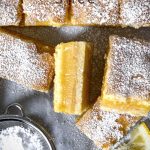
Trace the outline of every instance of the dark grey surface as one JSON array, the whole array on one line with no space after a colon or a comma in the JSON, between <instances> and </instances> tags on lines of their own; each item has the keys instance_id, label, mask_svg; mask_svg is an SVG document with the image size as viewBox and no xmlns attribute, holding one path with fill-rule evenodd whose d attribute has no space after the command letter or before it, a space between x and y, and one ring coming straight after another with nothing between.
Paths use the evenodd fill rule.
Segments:
<instances>
[{"instance_id":1,"label":"dark grey surface","mask_svg":"<svg viewBox=\"0 0 150 150\"><path fill-rule=\"evenodd\" d=\"M53 97L53 89L47 94L30 90L23 87L13 82L0 79L0 113L3 113L7 105L16 102L20 103L24 108L27 115L31 118L36 121L46 129L51 134L54 139L57 150L97 150L93 143L76 128L74 124L75 122L75 116L60 114L53 112L53 103L52 105ZM91 92L90 93L91 97L91 101L95 101L100 94L100 90L102 81L104 66L104 56L106 51L108 47L108 36L115 34L122 36L134 38L144 39L150 41L150 28L142 28L137 30L132 28L123 28L93 27L64 27L60 28L44 27L35 27L25 28L9 27L8 29L17 31L17 32L39 40L47 44L51 44L55 46L56 45L61 42L66 42L74 40L81 40L93 42L95 47L94 52L92 72Z\"/></svg>"}]
</instances>

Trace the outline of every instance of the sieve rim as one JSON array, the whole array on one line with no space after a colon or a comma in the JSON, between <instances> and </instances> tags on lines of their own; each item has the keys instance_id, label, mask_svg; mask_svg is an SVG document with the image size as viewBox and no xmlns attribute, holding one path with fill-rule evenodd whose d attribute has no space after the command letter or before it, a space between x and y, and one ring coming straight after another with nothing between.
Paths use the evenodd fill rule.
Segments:
<instances>
[{"instance_id":1,"label":"sieve rim","mask_svg":"<svg viewBox=\"0 0 150 150\"><path fill-rule=\"evenodd\" d=\"M22 110L22 106L21 108L21 112L22 111L24 115L21 116L16 114L9 114L5 113L1 115L0 116L0 122L9 121L16 121L16 123L19 122L23 123L28 126L32 128L33 130L34 128L36 132L40 133L40 134L45 142L48 144L49 150L56 150L56 148L54 144L54 142L52 138L44 128L40 125L25 115L24 111ZM9 106L8 106L6 110L7 110ZM21 106L20 104L18 105ZM10 125L11 127L11 122ZM16 103L15 104L16 106ZM12 104L11 105L12 107Z\"/></svg>"}]
</instances>

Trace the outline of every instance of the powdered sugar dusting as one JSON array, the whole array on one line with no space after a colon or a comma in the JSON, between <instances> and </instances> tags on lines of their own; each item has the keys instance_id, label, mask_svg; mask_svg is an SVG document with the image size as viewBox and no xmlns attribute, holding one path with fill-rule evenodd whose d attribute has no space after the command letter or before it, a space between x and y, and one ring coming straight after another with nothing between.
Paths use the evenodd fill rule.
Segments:
<instances>
[{"instance_id":1,"label":"powdered sugar dusting","mask_svg":"<svg viewBox=\"0 0 150 150\"><path fill-rule=\"evenodd\" d=\"M126 115L121 115L114 112L110 112L102 111L100 108L100 103L98 102L94 105L93 109L90 109L77 123L77 127L86 135L92 140L93 140L96 145L100 148L108 148L121 139L126 134L130 127L134 125L138 119L138 118L132 116Z\"/></svg>"},{"instance_id":2,"label":"powdered sugar dusting","mask_svg":"<svg viewBox=\"0 0 150 150\"><path fill-rule=\"evenodd\" d=\"M16 150L44 150L44 149L40 140L40 138L38 134L34 133L31 132L30 129L26 129L22 127L17 126L13 126L13 127L6 128L5 130L0 131L0 150L11 150L9 149Z\"/></svg>"},{"instance_id":3,"label":"powdered sugar dusting","mask_svg":"<svg viewBox=\"0 0 150 150\"><path fill-rule=\"evenodd\" d=\"M0 26L13 25L19 25L19 24L21 20L21 18L18 12L19 9L20 11L20 5L19 7L20 1L21 0L0 0Z\"/></svg>"},{"instance_id":4,"label":"powdered sugar dusting","mask_svg":"<svg viewBox=\"0 0 150 150\"><path fill-rule=\"evenodd\" d=\"M118 24L119 12L119 4L118 0L94 0L93 3L87 2L89 1L83 1L85 2L81 3L77 0L75 0L72 4L72 10L73 16L72 18L73 24L88 24L105 25L116 25Z\"/></svg>"},{"instance_id":5,"label":"powdered sugar dusting","mask_svg":"<svg viewBox=\"0 0 150 150\"><path fill-rule=\"evenodd\" d=\"M149 96L150 90L150 43L142 42L139 41L116 36L113 36L109 39L111 39L112 46L110 49L110 60L107 61L110 65L110 70L107 70L109 73L107 77L108 78L106 82L109 83L107 89L107 93L111 95L115 94L125 98L132 98L143 101L150 101L150 94Z\"/></svg>"},{"instance_id":6,"label":"powdered sugar dusting","mask_svg":"<svg viewBox=\"0 0 150 150\"><path fill-rule=\"evenodd\" d=\"M147 25L149 24L150 26L150 0L122 0L121 7L121 24L126 25L128 25L133 26L138 28L138 27Z\"/></svg>"},{"instance_id":7,"label":"powdered sugar dusting","mask_svg":"<svg viewBox=\"0 0 150 150\"><path fill-rule=\"evenodd\" d=\"M47 91L49 88L53 75L53 66L53 60L52 56L48 53L38 54L38 50L36 45L34 43L30 42L26 42L20 39L14 37L5 33L0 33L0 77L14 81L36 90L40 90Z\"/></svg>"},{"instance_id":8,"label":"powdered sugar dusting","mask_svg":"<svg viewBox=\"0 0 150 150\"><path fill-rule=\"evenodd\" d=\"M57 23L65 23L65 19L67 14L67 9L68 7L67 2L68 1L64 0L61 2L60 2L57 0L24 0L23 5L24 12L26 15L26 21L25 19L26 24L36 25L36 22L46 22L51 21Z\"/></svg>"}]
</instances>

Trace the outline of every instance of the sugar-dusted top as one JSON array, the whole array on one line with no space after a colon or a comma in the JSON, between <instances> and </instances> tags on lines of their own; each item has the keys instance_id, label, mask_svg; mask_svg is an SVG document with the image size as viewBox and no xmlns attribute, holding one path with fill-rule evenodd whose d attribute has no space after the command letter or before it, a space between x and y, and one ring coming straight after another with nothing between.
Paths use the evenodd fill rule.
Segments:
<instances>
[{"instance_id":1,"label":"sugar-dusted top","mask_svg":"<svg viewBox=\"0 0 150 150\"><path fill-rule=\"evenodd\" d=\"M45 53L39 54L38 52L38 48L34 43L25 41L8 34L4 33L0 33L0 77L14 81L36 90L48 91L53 73L53 58L49 53Z\"/></svg>"},{"instance_id":2,"label":"sugar-dusted top","mask_svg":"<svg viewBox=\"0 0 150 150\"><path fill-rule=\"evenodd\" d=\"M24 21L28 24L34 25L37 22L46 22L50 21L58 23L64 23L67 15L67 10L68 6L67 4L67 0L57 1L59 0L24 0L23 5L24 12L26 15L26 21Z\"/></svg>"},{"instance_id":3,"label":"sugar-dusted top","mask_svg":"<svg viewBox=\"0 0 150 150\"><path fill-rule=\"evenodd\" d=\"M20 12L19 12L21 8L19 7L21 7L20 4L20 0L0 0L0 26L15 25L19 25L19 24L21 20L21 16Z\"/></svg>"},{"instance_id":4,"label":"sugar-dusted top","mask_svg":"<svg viewBox=\"0 0 150 150\"><path fill-rule=\"evenodd\" d=\"M77 0L73 0L75 1L72 4L72 15L73 13L72 19L72 23L84 24L88 24L105 25L114 25L118 24L119 10L119 4L118 0L94 0L90 2L86 0L82 1L84 2L82 3Z\"/></svg>"},{"instance_id":5,"label":"sugar-dusted top","mask_svg":"<svg viewBox=\"0 0 150 150\"><path fill-rule=\"evenodd\" d=\"M91 109L87 112L84 115L77 123L77 127L86 135L92 140L93 140L96 145L100 148L108 148L121 139L127 132L131 126L135 125L135 124L138 119L139 118L127 115L122 115L112 112L102 111L100 107L100 103L99 101L94 105L93 109Z\"/></svg>"},{"instance_id":6,"label":"sugar-dusted top","mask_svg":"<svg viewBox=\"0 0 150 150\"><path fill-rule=\"evenodd\" d=\"M107 78L105 82L108 84L106 91L107 90L106 94L111 95L121 96L123 98L129 98L139 100L144 100L150 101L150 43L142 41L134 40L125 38L123 37L114 36L110 37L110 48L109 57L107 62L109 67L108 66L107 73Z\"/></svg>"},{"instance_id":7,"label":"sugar-dusted top","mask_svg":"<svg viewBox=\"0 0 150 150\"><path fill-rule=\"evenodd\" d=\"M126 25L128 25L133 26L138 28L138 27L147 25L149 24L150 26L150 0L122 0L121 7L121 24Z\"/></svg>"}]
</instances>

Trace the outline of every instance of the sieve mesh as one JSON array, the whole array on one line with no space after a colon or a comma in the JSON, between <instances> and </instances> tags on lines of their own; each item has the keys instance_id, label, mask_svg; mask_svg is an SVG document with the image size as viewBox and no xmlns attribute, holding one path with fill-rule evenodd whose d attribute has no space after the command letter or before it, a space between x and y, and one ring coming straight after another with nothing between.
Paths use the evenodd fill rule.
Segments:
<instances>
[{"instance_id":1,"label":"sieve mesh","mask_svg":"<svg viewBox=\"0 0 150 150\"><path fill-rule=\"evenodd\" d=\"M33 141L38 143L35 144L39 144L41 147L38 149L43 150L52 150L52 148L49 142L43 133L39 130L33 126L30 125L19 120L11 119L13 120L2 120L0 123L0 135L3 133L3 137L4 135L9 136L5 134L5 132L8 133L5 131L8 131L13 128L13 129L17 129L16 128L20 130L20 129L22 130L17 133L18 134L19 134L18 136L23 140L22 144L24 148L24 150L28 150L26 145L27 143ZM1 136L0 137L0 150L3 150L2 147L3 149L2 145L2 141ZM30 132L30 136L26 136L29 134ZM9 140L8 143L9 145ZM23 131L25 132L22 132Z\"/></svg>"}]
</instances>

